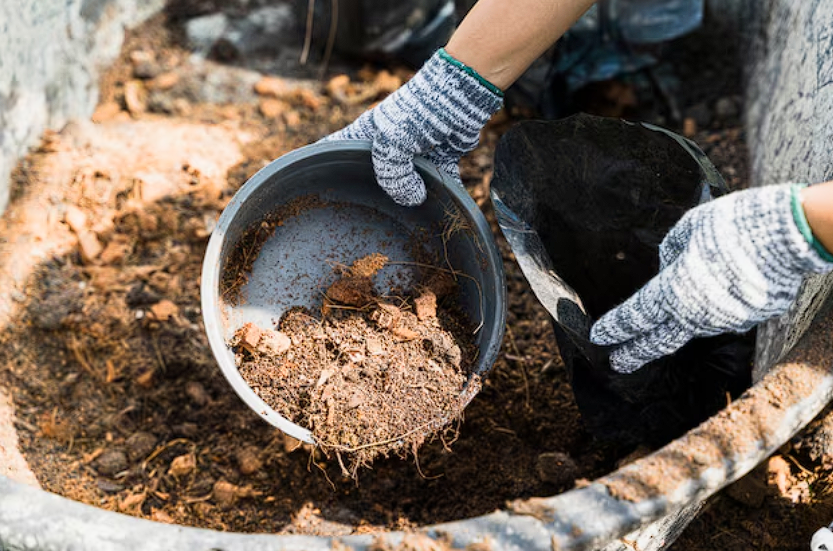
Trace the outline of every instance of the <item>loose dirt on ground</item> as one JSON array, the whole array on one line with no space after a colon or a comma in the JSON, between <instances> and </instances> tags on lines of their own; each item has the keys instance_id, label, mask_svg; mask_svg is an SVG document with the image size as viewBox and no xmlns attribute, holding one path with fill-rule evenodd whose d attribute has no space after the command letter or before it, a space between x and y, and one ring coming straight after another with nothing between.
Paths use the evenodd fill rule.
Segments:
<instances>
[{"instance_id":1,"label":"loose dirt on ground","mask_svg":"<svg viewBox=\"0 0 833 551\"><path fill-rule=\"evenodd\" d=\"M498 232L487 203L494 144L516 114L503 112L485 129L480 147L460 164L465 185L492 223L504 260L508 289L507 334L497 360L478 394L445 438L430 439L411 457L376 458L371 468L345 474L335 454L301 444L265 423L234 394L219 371L204 336L199 297L200 266L209 234L235 190L259 169L278 156L344 126L408 77L407 69L370 67L312 85L192 60L163 18L158 18L130 34L118 64L107 74L94 124L73 124L58 133L49 133L15 171L12 204L0 222L2 274L16 311L0 337L0 381L15 402L17 432L23 453L43 489L105 509L163 522L245 532L342 535L415 527L484 514L531 497L552 495L610 472L630 450L609 449L585 433L557 349L547 313L538 304ZM829 433L821 419L810 428L813 438L785 446L768 463L714 499L671 549L805 550L811 533L832 518ZM701 145L734 188L747 181L743 130L730 109L714 110L716 97L704 96L684 108L681 121L648 119L685 133ZM635 116L641 95L619 82L602 94L614 104L613 116ZM367 337L388 338L371 316L375 307L348 323L364 323L364 358L371 354ZM260 328L291 334L323 329L320 316L311 327ZM409 548L429 548L414 534ZM350 376L332 373L317 388L324 394L329 378Z\"/></svg>"}]
</instances>

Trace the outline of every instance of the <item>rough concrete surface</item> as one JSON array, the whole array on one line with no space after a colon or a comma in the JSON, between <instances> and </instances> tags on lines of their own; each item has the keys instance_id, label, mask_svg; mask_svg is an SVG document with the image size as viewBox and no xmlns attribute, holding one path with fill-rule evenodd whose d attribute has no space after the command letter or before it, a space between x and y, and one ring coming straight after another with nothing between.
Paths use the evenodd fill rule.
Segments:
<instances>
[{"instance_id":1,"label":"rough concrete surface","mask_svg":"<svg viewBox=\"0 0 833 551\"><path fill-rule=\"evenodd\" d=\"M760 24L749 45L751 65L747 78L747 117L748 141L751 154L751 174L754 185L767 185L785 182L818 183L833 179L833 46L833 0L810 0L799 2L790 0L747 1L747 13L756 14ZM816 276L808 279L794 308L782 318L767 323L759 332L756 371L763 373L787 352L804 333L833 286L833 278Z\"/></svg>"},{"instance_id":2,"label":"rough concrete surface","mask_svg":"<svg viewBox=\"0 0 833 551\"><path fill-rule=\"evenodd\" d=\"M123 40L125 28L139 23L162 8L165 0L69 0L58 2L13 0L0 2L0 212L5 210L9 195L9 175L18 159L39 139L45 129L58 129L71 119L89 117L98 101L97 86L99 73L118 55Z\"/></svg>"}]
</instances>

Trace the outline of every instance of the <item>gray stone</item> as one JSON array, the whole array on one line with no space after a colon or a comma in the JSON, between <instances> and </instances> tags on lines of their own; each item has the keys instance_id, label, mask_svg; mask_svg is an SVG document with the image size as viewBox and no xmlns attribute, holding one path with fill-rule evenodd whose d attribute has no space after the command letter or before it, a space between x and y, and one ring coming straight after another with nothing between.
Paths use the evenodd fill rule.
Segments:
<instances>
[{"instance_id":1,"label":"gray stone","mask_svg":"<svg viewBox=\"0 0 833 551\"><path fill-rule=\"evenodd\" d=\"M749 48L751 52L746 99L746 118L753 185L767 185L785 182L818 183L833 179L833 157L830 145L833 141L833 125L830 120L833 109L833 0L815 0L803 2L788 0L743 0L748 28L749 15L757 24ZM798 342L833 289L833 275L808 277L792 311L759 327L754 378L758 379Z\"/></svg>"},{"instance_id":2,"label":"gray stone","mask_svg":"<svg viewBox=\"0 0 833 551\"><path fill-rule=\"evenodd\" d=\"M736 101L730 97L721 97L715 104L715 115L721 120L729 120L738 116L739 110Z\"/></svg>"},{"instance_id":3,"label":"gray stone","mask_svg":"<svg viewBox=\"0 0 833 551\"><path fill-rule=\"evenodd\" d=\"M141 2L129 0L67 0L62 2L0 2L0 212L5 209L9 196L9 175L19 158L38 141L45 129L59 129L73 118L86 118L91 115L98 100L97 85L100 73L118 54L123 41L125 28L139 23L162 8L165 0L148 0Z\"/></svg>"},{"instance_id":4,"label":"gray stone","mask_svg":"<svg viewBox=\"0 0 833 551\"><path fill-rule=\"evenodd\" d=\"M279 5L262 7L240 17L231 17L222 13L218 13L195 18L186 23L186 35L191 46L198 55L207 56L219 50L223 52L222 58L242 56L243 57L260 52L275 52L281 49L288 37L295 38L293 30L296 26L296 18L292 8L288 3Z\"/></svg>"}]
</instances>

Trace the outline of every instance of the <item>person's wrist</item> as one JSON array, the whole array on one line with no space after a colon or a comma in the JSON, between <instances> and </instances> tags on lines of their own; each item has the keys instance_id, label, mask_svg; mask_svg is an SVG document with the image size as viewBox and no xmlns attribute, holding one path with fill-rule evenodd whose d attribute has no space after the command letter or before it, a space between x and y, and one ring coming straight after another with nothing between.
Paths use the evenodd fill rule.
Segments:
<instances>
[{"instance_id":1,"label":"person's wrist","mask_svg":"<svg viewBox=\"0 0 833 551\"><path fill-rule=\"evenodd\" d=\"M440 48L437 53L438 57L443 61L458 70L468 75L490 92L501 99L504 97L504 92L497 86L484 77L473 68L465 64L447 52L444 48Z\"/></svg>"},{"instance_id":2,"label":"person's wrist","mask_svg":"<svg viewBox=\"0 0 833 551\"><path fill-rule=\"evenodd\" d=\"M825 243L820 239L813 230L805 205L809 188L808 184L791 184L790 196L791 210L793 216L793 220L806 241L822 260L829 263L833 263L833 255L830 251L830 247L833 243ZM811 206L811 213L814 213Z\"/></svg>"}]
</instances>

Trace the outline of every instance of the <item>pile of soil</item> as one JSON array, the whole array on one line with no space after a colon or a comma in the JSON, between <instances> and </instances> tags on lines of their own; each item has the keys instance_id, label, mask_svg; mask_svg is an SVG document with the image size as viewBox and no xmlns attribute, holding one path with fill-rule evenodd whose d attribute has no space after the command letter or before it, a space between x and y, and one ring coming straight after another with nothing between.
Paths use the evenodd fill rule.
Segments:
<instances>
[{"instance_id":1,"label":"pile of soil","mask_svg":"<svg viewBox=\"0 0 833 551\"><path fill-rule=\"evenodd\" d=\"M310 430L324 454L334 453L345 476L357 478L359 467L368 466L375 458L397 452L403 456L410 450L416 457L418 448L436 432L460 417L469 397L480 390L480 377L470 371L477 350L470 340L473 333L463 317L445 306L457 287L449 273L433 277L411 297L378 296L372 277L387 264L389 258L377 253L356 260L349 268L339 267L340 275L326 291L320 320L303 307L290 308L279 321L278 330L257 327L251 322L240 327L228 344L233 347L242 377L268 405L285 417Z\"/></svg>"}]
</instances>

